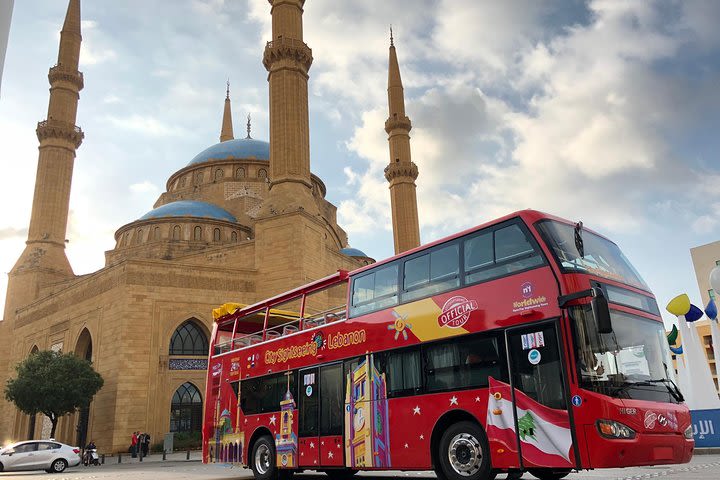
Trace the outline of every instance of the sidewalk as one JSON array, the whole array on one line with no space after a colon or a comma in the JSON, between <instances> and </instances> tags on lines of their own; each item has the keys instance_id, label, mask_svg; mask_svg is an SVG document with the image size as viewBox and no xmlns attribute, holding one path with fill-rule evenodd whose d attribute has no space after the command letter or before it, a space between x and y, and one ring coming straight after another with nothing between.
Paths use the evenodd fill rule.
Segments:
<instances>
[{"instance_id":1,"label":"sidewalk","mask_svg":"<svg viewBox=\"0 0 720 480\"><path fill-rule=\"evenodd\" d=\"M202 452L199 450L193 450L189 452L189 460L187 451L183 452L176 451L176 452L165 454L165 461L170 461L177 462L181 461L188 462L200 462L202 459ZM130 464L141 463L140 457L134 458L128 453L109 455L105 453L105 464ZM151 453L150 455L142 458L142 463L151 462L163 462L163 453ZM117 462L119 458L121 462ZM101 462L102 460L102 453L101 455Z\"/></svg>"}]
</instances>

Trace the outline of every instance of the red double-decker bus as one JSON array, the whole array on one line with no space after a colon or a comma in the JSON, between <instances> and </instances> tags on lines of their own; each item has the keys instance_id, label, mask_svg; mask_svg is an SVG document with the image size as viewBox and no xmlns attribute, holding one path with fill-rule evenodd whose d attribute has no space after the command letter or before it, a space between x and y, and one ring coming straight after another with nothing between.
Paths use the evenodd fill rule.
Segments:
<instances>
[{"instance_id":1,"label":"red double-decker bus","mask_svg":"<svg viewBox=\"0 0 720 480\"><path fill-rule=\"evenodd\" d=\"M527 471L541 480L562 478L572 470L689 462L694 446L689 412L675 383L659 307L644 281L613 242L581 225L527 209L349 273L344 271L215 319L209 363L203 441L204 462L227 462L251 467L257 479L283 477L305 469L325 471L331 478L345 478L360 470L434 470L441 479L491 479L499 472L517 473Z\"/></svg>"}]
</instances>

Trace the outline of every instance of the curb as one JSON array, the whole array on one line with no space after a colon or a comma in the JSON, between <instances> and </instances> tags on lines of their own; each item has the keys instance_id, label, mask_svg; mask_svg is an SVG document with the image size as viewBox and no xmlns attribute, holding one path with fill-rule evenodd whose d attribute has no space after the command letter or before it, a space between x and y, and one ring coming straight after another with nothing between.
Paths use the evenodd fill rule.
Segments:
<instances>
[{"instance_id":1,"label":"curb","mask_svg":"<svg viewBox=\"0 0 720 480\"><path fill-rule=\"evenodd\" d=\"M695 448L693 452L693 455L715 455L720 454L720 447L704 447L702 448Z\"/></svg>"}]
</instances>

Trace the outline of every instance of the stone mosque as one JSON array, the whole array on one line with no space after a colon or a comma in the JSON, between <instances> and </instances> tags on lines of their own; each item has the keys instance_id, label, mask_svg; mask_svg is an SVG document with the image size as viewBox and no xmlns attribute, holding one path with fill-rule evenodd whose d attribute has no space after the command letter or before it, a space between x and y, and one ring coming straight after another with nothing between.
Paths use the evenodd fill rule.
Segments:
<instances>
[{"instance_id":1,"label":"stone mosque","mask_svg":"<svg viewBox=\"0 0 720 480\"><path fill-rule=\"evenodd\" d=\"M75 275L65 253L68 214L74 160L85 134L75 123L83 75L78 71L81 40L80 0L70 0L60 37L58 61L49 71L50 94L47 118L36 125L40 151L26 247L9 274L6 305L0 328L0 369L5 379L14 375L14 366L37 349L71 352L90 360L106 382L88 408L60 419L56 439L77 446L92 438L103 452L127 451L132 431L147 431L155 444L168 432L200 431L213 308L227 302L252 303L343 269L351 270L374 261L357 249L349 248L347 234L337 223L335 206L327 200L325 183L311 171L309 140L308 81L313 52L303 40L302 14L305 0L269 0L273 37L266 45L261 62L268 71L270 142L251 138L249 120L247 133L234 138L229 88L226 95L219 143L210 146L169 176L165 189L149 212L115 231L115 248L105 253L105 267L89 274ZM389 183L396 254L420 244L415 186L418 170L410 157L410 119L405 115L404 95L395 48L390 38L388 87L389 116L384 126L388 134L390 159L385 175ZM47 438L50 424L42 415L26 416L2 399L0 403L0 441Z\"/></svg>"}]
</instances>

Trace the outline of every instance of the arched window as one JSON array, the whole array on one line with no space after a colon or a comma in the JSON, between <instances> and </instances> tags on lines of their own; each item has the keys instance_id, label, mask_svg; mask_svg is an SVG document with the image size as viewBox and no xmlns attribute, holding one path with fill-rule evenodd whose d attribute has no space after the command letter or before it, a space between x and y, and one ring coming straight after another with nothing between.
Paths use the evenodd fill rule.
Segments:
<instances>
[{"instance_id":1,"label":"arched window","mask_svg":"<svg viewBox=\"0 0 720 480\"><path fill-rule=\"evenodd\" d=\"M196 180L195 183L197 184L201 184L203 181L203 174L204 173L200 172L198 174L197 172L196 178L195 176Z\"/></svg>"},{"instance_id":2,"label":"arched window","mask_svg":"<svg viewBox=\"0 0 720 480\"><path fill-rule=\"evenodd\" d=\"M190 382L186 382L177 389L172 398L170 422L170 432L197 432L201 431L202 423L202 411L203 407L201 394L197 387Z\"/></svg>"},{"instance_id":3,"label":"arched window","mask_svg":"<svg viewBox=\"0 0 720 480\"><path fill-rule=\"evenodd\" d=\"M215 228L214 230L213 239L216 243L217 242L221 241L221 232L219 228Z\"/></svg>"},{"instance_id":4,"label":"arched window","mask_svg":"<svg viewBox=\"0 0 720 480\"><path fill-rule=\"evenodd\" d=\"M136 244L140 244L142 241L142 229L137 229L136 233L135 242Z\"/></svg>"},{"instance_id":5,"label":"arched window","mask_svg":"<svg viewBox=\"0 0 720 480\"><path fill-rule=\"evenodd\" d=\"M231 234L231 241L233 242L237 242L238 238L238 233L235 231L234 230Z\"/></svg>"},{"instance_id":6,"label":"arched window","mask_svg":"<svg viewBox=\"0 0 720 480\"><path fill-rule=\"evenodd\" d=\"M236 169L235 176L237 178L244 178L245 176L245 169L242 167L240 167Z\"/></svg>"},{"instance_id":7,"label":"arched window","mask_svg":"<svg viewBox=\"0 0 720 480\"><path fill-rule=\"evenodd\" d=\"M186 183L186 178L184 177L183 176L180 180L180 187L185 187Z\"/></svg>"},{"instance_id":8,"label":"arched window","mask_svg":"<svg viewBox=\"0 0 720 480\"><path fill-rule=\"evenodd\" d=\"M267 178L267 171L264 169L259 169L258 172L258 178L264 179Z\"/></svg>"},{"instance_id":9,"label":"arched window","mask_svg":"<svg viewBox=\"0 0 720 480\"><path fill-rule=\"evenodd\" d=\"M155 240L159 240L160 238L160 227L155 227L154 230L154 238Z\"/></svg>"},{"instance_id":10,"label":"arched window","mask_svg":"<svg viewBox=\"0 0 720 480\"><path fill-rule=\"evenodd\" d=\"M203 240L202 239L202 229L200 226L196 226L194 229L194 234L193 239L197 241Z\"/></svg>"},{"instance_id":11,"label":"arched window","mask_svg":"<svg viewBox=\"0 0 720 480\"><path fill-rule=\"evenodd\" d=\"M175 330L171 339L169 353L171 355L208 355L208 340L204 332L195 322L188 320Z\"/></svg>"},{"instance_id":12,"label":"arched window","mask_svg":"<svg viewBox=\"0 0 720 480\"><path fill-rule=\"evenodd\" d=\"M180 236L181 230L179 225L175 225L173 228L172 239L175 240L179 240L180 238Z\"/></svg>"},{"instance_id":13,"label":"arched window","mask_svg":"<svg viewBox=\"0 0 720 480\"><path fill-rule=\"evenodd\" d=\"M215 180L219 180L219 179L223 178L224 174L224 170L219 168L215 172Z\"/></svg>"}]
</instances>

